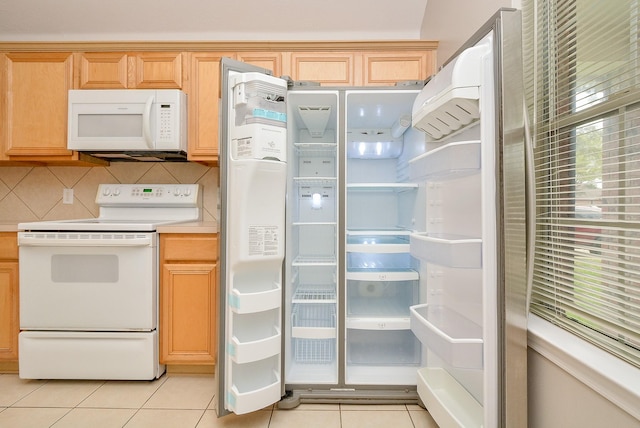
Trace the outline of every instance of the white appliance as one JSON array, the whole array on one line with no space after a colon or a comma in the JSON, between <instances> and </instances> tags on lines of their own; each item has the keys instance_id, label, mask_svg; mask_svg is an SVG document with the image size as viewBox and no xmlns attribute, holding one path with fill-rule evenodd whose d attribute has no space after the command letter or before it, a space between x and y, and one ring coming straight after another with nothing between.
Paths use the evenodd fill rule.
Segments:
<instances>
[{"instance_id":1,"label":"white appliance","mask_svg":"<svg viewBox=\"0 0 640 428\"><path fill-rule=\"evenodd\" d=\"M186 94L178 89L155 90L141 89L137 90L70 90L68 94L68 149L79 151L110 160L185 160L187 148L187 111Z\"/></svg>"},{"instance_id":2,"label":"white appliance","mask_svg":"<svg viewBox=\"0 0 640 428\"><path fill-rule=\"evenodd\" d=\"M293 85L255 72L255 68L232 61L223 61L223 93L221 155L221 283L217 407L218 415L247 413L277 402L282 409L304 402L397 403L424 403L441 427L526 427L526 317L523 94L520 54L520 13L503 9L475 35L454 60L424 86L403 85L391 88L333 88ZM439 131L423 132L436 123ZM408 115L414 124L407 130Z\"/></svg>"},{"instance_id":3,"label":"white appliance","mask_svg":"<svg viewBox=\"0 0 640 428\"><path fill-rule=\"evenodd\" d=\"M160 185L100 184L96 198L100 211L99 218L20 223L18 237L20 264L20 297L19 376L26 379L113 379L146 380L158 378L165 370L159 363L158 309L158 241L156 229L159 225L199 220L201 216L201 191L197 184L164 184Z\"/></svg>"}]
</instances>

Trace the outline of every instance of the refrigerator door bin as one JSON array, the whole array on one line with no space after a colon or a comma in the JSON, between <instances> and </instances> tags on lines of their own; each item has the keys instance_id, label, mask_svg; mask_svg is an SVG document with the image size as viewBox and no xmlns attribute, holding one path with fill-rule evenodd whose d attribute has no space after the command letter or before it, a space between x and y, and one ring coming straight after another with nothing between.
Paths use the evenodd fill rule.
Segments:
<instances>
[{"instance_id":1,"label":"refrigerator door bin","mask_svg":"<svg viewBox=\"0 0 640 428\"><path fill-rule=\"evenodd\" d=\"M333 364L335 360L336 339L317 339L295 338L293 339L294 345L293 349L294 355L293 359L296 363L303 364Z\"/></svg>"},{"instance_id":2,"label":"refrigerator door bin","mask_svg":"<svg viewBox=\"0 0 640 428\"><path fill-rule=\"evenodd\" d=\"M293 179L297 187L293 196L293 200L297 201L298 209L297 217L299 222L335 222L336 218L336 179L302 178Z\"/></svg>"},{"instance_id":3,"label":"refrigerator door bin","mask_svg":"<svg viewBox=\"0 0 640 428\"><path fill-rule=\"evenodd\" d=\"M481 164L481 150L480 141L466 141L451 143L430 151L414 158L409 161L410 173L411 180L415 180L423 176L429 180L448 179L478 173L480 172Z\"/></svg>"},{"instance_id":4,"label":"refrigerator door bin","mask_svg":"<svg viewBox=\"0 0 640 428\"><path fill-rule=\"evenodd\" d=\"M354 365L386 366L403 365L419 365L421 355L420 344L410 330L371 330L347 328L347 364Z\"/></svg>"},{"instance_id":5,"label":"refrigerator door bin","mask_svg":"<svg viewBox=\"0 0 640 428\"><path fill-rule=\"evenodd\" d=\"M251 412L263 408L280 400L281 396L281 388L279 372L280 360L276 357L261 360L254 362L243 364L232 362L232 373L231 386L228 392L227 402L231 410L237 414L242 414Z\"/></svg>"},{"instance_id":6,"label":"refrigerator door bin","mask_svg":"<svg viewBox=\"0 0 640 428\"><path fill-rule=\"evenodd\" d=\"M294 304L292 310L292 337L297 338L322 339L334 338L337 336L336 325L336 304L320 304L312 303L310 304Z\"/></svg>"},{"instance_id":7,"label":"refrigerator door bin","mask_svg":"<svg viewBox=\"0 0 640 428\"><path fill-rule=\"evenodd\" d=\"M460 384L445 370L441 368L422 368L418 370L417 390L426 407L441 426L464 428L479 428L483 426L483 408L464 387Z\"/></svg>"},{"instance_id":8,"label":"refrigerator door bin","mask_svg":"<svg viewBox=\"0 0 640 428\"><path fill-rule=\"evenodd\" d=\"M281 298L281 290L278 283L264 283L261 284L264 289L260 289L260 284L251 286L259 289L249 289L250 287L242 287L242 289L236 288L236 283L231 290L229 296L229 305L233 312L240 313L251 313L263 311L275 308L280 306Z\"/></svg>"},{"instance_id":9,"label":"refrigerator door bin","mask_svg":"<svg viewBox=\"0 0 640 428\"><path fill-rule=\"evenodd\" d=\"M346 276L347 282L347 317L380 317L384 318L397 317L409 317L409 307L417 303L418 299L418 273L414 271L404 272L348 272Z\"/></svg>"},{"instance_id":10,"label":"refrigerator door bin","mask_svg":"<svg viewBox=\"0 0 640 428\"><path fill-rule=\"evenodd\" d=\"M483 350L482 327L474 323L463 316L443 306L431 306L427 304L413 306L410 308L411 314L410 320L411 329L419 340L431 350L437 354L447 363L454 367L473 369L483 369Z\"/></svg>"},{"instance_id":11,"label":"refrigerator door bin","mask_svg":"<svg viewBox=\"0 0 640 428\"><path fill-rule=\"evenodd\" d=\"M276 355L280 350L281 343L280 340L281 334L279 326L279 311L275 309L260 313L244 315L235 313L232 315L233 331L233 335L228 346L227 350L233 361L240 363L245 363L259 360Z\"/></svg>"},{"instance_id":12,"label":"refrigerator door bin","mask_svg":"<svg viewBox=\"0 0 640 428\"><path fill-rule=\"evenodd\" d=\"M435 234L415 233L410 236L411 255L421 260L445 266L461 268L482 268L482 240L478 238L471 238L448 234Z\"/></svg>"}]
</instances>

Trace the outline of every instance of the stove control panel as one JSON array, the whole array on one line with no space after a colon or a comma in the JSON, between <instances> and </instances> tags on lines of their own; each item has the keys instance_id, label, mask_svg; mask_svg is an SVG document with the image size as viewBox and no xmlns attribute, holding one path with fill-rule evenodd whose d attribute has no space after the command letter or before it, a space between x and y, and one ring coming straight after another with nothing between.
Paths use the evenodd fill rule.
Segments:
<instances>
[{"instance_id":1,"label":"stove control panel","mask_svg":"<svg viewBox=\"0 0 640 428\"><path fill-rule=\"evenodd\" d=\"M201 192L200 185L196 184L100 184L98 190L96 198L96 203L100 206L197 206L201 197Z\"/></svg>"}]
</instances>

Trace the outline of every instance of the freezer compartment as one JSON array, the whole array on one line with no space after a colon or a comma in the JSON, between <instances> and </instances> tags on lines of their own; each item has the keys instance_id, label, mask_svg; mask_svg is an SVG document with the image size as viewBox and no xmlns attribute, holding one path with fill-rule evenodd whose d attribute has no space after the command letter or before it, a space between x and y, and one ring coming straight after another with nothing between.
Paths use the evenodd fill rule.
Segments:
<instances>
[{"instance_id":1,"label":"freezer compartment","mask_svg":"<svg viewBox=\"0 0 640 428\"><path fill-rule=\"evenodd\" d=\"M336 222L336 179L330 179L303 178L295 179L294 177L295 192L292 199L297 202L297 212L292 215L300 222Z\"/></svg>"},{"instance_id":2,"label":"freezer compartment","mask_svg":"<svg viewBox=\"0 0 640 428\"><path fill-rule=\"evenodd\" d=\"M238 363L245 363L259 360L276 355L280 352L281 346L280 313L281 312L277 309L259 313L245 314L232 313L232 335L230 341L227 346L227 351L232 360Z\"/></svg>"},{"instance_id":3,"label":"freezer compartment","mask_svg":"<svg viewBox=\"0 0 640 428\"><path fill-rule=\"evenodd\" d=\"M483 426L483 408L473 396L445 370L440 368L421 368L418 372L417 390L420 397L437 423L443 427L478 428Z\"/></svg>"},{"instance_id":4,"label":"freezer compartment","mask_svg":"<svg viewBox=\"0 0 640 428\"><path fill-rule=\"evenodd\" d=\"M416 157L409 161L410 172L410 176L413 181L423 177L429 180L449 179L479 173L481 166L481 141L475 140L473 141L466 141L447 144Z\"/></svg>"},{"instance_id":5,"label":"freezer compartment","mask_svg":"<svg viewBox=\"0 0 640 428\"><path fill-rule=\"evenodd\" d=\"M292 321L292 337L296 338L325 339L337 337L337 330L336 303L331 303L323 304L311 303L309 304L294 304L292 308L291 323Z\"/></svg>"},{"instance_id":6,"label":"freezer compartment","mask_svg":"<svg viewBox=\"0 0 640 428\"><path fill-rule=\"evenodd\" d=\"M483 369L483 348L482 327L454 311L443 306L433 306L425 304L410 307L411 314L410 321L412 330L420 341L432 351L438 355L448 364L454 367L473 369Z\"/></svg>"},{"instance_id":7,"label":"freezer compartment","mask_svg":"<svg viewBox=\"0 0 640 428\"><path fill-rule=\"evenodd\" d=\"M243 414L262 409L280 400L281 396L281 384L279 372L280 368L280 360L278 355L270 358L244 364L232 362L232 366L230 384L231 386L227 393L227 404L229 409L237 414Z\"/></svg>"},{"instance_id":8,"label":"freezer compartment","mask_svg":"<svg viewBox=\"0 0 640 428\"><path fill-rule=\"evenodd\" d=\"M164 373L164 366L159 366L158 343L157 331L147 332L86 332L24 331L19 334L19 376L23 379L93 379L116 380L152 380Z\"/></svg>"},{"instance_id":9,"label":"freezer compartment","mask_svg":"<svg viewBox=\"0 0 640 428\"><path fill-rule=\"evenodd\" d=\"M347 343L347 365L356 365L385 366L408 365L419 365L421 356L421 345L410 330L372 330L348 328L346 341Z\"/></svg>"},{"instance_id":10,"label":"freezer compartment","mask_svg":"<svg viewBox=\"0 0 640 428\"><path fill-rule=\"evenodd\" d=\"M467 237L450 234L431 234L415 233L410 236L411 255L421 260L445 266L461 268L482 268L482 239Z\"/></svg>"},{"instance_id":11,"label":"freezer compartment","mask_svg":"<svg viewBox=\"0 0 640 428\"><path fill-rule=\"evenodd\" d=\"M418 281L418 274L414 271L405 271L401 275L397 272L347 272L347 317L409 317L409 307L417 303L419 298Z\"/></svg>"}]
</instances>

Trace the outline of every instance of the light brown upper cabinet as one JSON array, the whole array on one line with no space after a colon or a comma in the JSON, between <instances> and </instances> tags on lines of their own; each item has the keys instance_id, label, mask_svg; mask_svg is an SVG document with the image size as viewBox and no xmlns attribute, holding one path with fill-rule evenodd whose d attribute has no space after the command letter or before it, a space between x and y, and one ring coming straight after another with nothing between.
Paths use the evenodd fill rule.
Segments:
<instances>
[{"instance_id":1,"label":"light brown upper cabinet","mask_svg":"<svg viewBox=\"0 0 640 428\"><path fill-rule=\"evenodd\" d=\"M362 80L364 86L391 86L398 82L424 80L435 72L435 62L430 51L409 52L367 52L363 53Z\"/></svg>"},{"instance_id":2,"label":"light brown upper cabinet","mask_svg":"<svg viewBox=\"0 0 640 428\"><path fill-rule=\"evenodd\" d=\"M81 89L181 89L183 85L183 54L179 52L142 52L134 53L112 52L87 52L78 54L79 62L78 71L79 81L77 87Z\"/></svg>"},{"instance_id":3,"label":"light brown upper cabinet","mask_svg":"<svg viewBox=\"0 0 640 428\"><path fill-rule=\"evenodd\" d=\"M282 73L290 76L294 81L310 81L319 83L323 86L357 86L361 84L360 80L356 78L357 74L355 71L359 65L355 62L360 59L360 55L350 52L285 52L283 55L288 66Z\"/></svg>"},{"instance_id":4,"label":"light brown upper cabinet","mask_svg":"<svg viewBox=\"0 0 640 428\"><path fill-rule=\"evenodd\" d=\"M264 68L272 71L272 75L278 77L282 76L282 54L278 52L238 52L237 56L237 60Z\"/></svg>"},{"instance_id":5,"label":"light brown upper cabinet","mask_svg":"<svg viewBox=\"0 0 640 428\"><path fill-rule=\"evenodd\" d=\"M220 74L220 64L222 57L235 58L235 53L229 52L224 53L195 52L188 54L189 67L187 67L185 88L188 98L188 160L209 164L216 164L218 160L219 104L221 79Z\"/></svg>"},{"instance_id":6,"label":"light brown upper cabinet","mask_svg":"<svg viewBox=\"0 0 640 428\"><path fill-rule=\"evenodd\" d=\"M34 53L21 52L1 55L2 71L2 89L0 102L2 129L2 160L33 161L46 160L69 161L77 160L77 154L67 149L67 106L68 90L72 88L73 74L73 56L70 52Z\"/></svg>"}]
</instances>

